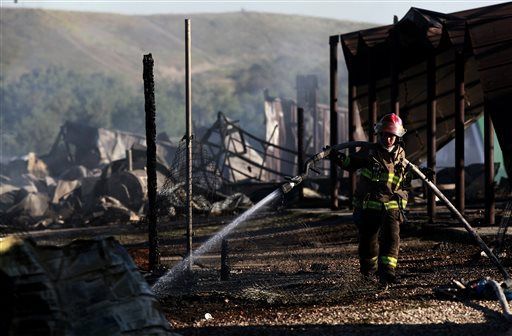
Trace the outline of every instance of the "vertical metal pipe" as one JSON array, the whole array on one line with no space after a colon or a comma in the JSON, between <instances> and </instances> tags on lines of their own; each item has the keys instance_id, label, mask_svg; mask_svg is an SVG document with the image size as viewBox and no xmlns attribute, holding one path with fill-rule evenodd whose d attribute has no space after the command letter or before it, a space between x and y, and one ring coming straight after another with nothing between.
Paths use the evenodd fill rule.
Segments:
<instances>
[{"instance_id":1,"label":"vertical metal pipe","mask_svg":"<svg viewBox=\"0 0 512 336\"><path fill-rule=\"evenodd\" d=\"M495 205L494 182L494 130L490 113L486 108L484 111L484 138L485 154L484 152L485 160L485 225L495 225Z\"/></svg>"},{"instance_id":2,"label":"vertical metal pipe","mask_svg":"<svg viewBox=\"0 0 512 336\"><path fill-rule=\"evenodd\" d=\"M306 78L308 78L308 101L313 114L314 123L314 129L315 135L314 133L315 145L315 152L321 151L319 150L326 144L322 142L319 146L319 116L317 106L317 80L315 75L310 75ZM322 137L323 140L323 134Z\"/></svg>"},{"instance_id":3,"label":"vertical metal pipe","mask_svg":"<svg viewBox=\"0 0 512 336\"><path fill-rule=\"evenodd\" d=\"M313 145L314 151L315 153L319 151L318 136L318 116L316 107L316 105L314 109L313 106L310 106L313 119Z\"/></svg>"},{"instance_id":4,"label":"vertical metal pipe","mask_svg":"<svg viewBox=\"0 0 512 336\"><path fill-rule=\"evenodd\" d=\"M298 175L301 175L304 171L304 146L303 142L304 136L304 110L302 107L298 107L297 110L297 151L298 155L297 159L298 169ZM303 185L302 182L299 186L299 201L302 201L304 196L303 191Z\"/></svg>"},{"instance_id":5,"label":"vertical metal pipe","mask_svg":"<svg viewBox=\"0 0 512 336\"><path fill-rule=\"evenodd\" d=\"M185 81L186 89L186 193L187 215L186 217L187 221L187 256L190 256L188 267L190 271L193 265L192 250L192 158L192 123L191 100L191 31L190 33L191 24L190 19L185 19Z\"/></svg>"},{"instance_id":6,"label":"vertical metal pipe","mask_svg":"<svg viewBox=\"0 0 512 336\"><path fill-rule=\"evenodd\" d=\"M396 24L391 31L391 44L392 42L390 65L390 75L391 79L390 86L390 112L399 115L400 111L399 94L399 49L400 47L398 30Z\"/></svg>"},{"instance_id":7,"label":"vertical metal pipe","mask_svg":"<svg viewBox=\"0 0 512 336\"><path fill-rule=\"evenodd\" d=\"M377 106L376 89L375 66L373 57L370 56L368 67L369 71L368 80L368 128L369 142L376 142L376 137L374 131L374 126L377 122Z\"/></svg>"},{"instance_id":8,"label":"vertical metal pipe","mask_svg":"<svg viewBox=\"0 0 512 336\"><path fill-rule=\"evenodd\" d=\"M147 148L147 167L148 189L148 211L147 215L148 227L149 253L149 269L154 270L160 265L160 257L158 247L158 238L156 208L156 191L157 187L156 166L156 125L155 120L156 110L155 106L154 85L153 68L154 62L151 54L143 55L143 75L144 85L145 107L146 138Z\"/></svg>"},{"instance_id":9,"label":"vertical metal pipe","mask_svg":"<svg viewBox=\"0 0 512 336\"><path fill-rule=\"evenodd\" d=\"M435 170L436 164L436 110L437 104L436 97L437 93L436 86L436 56L432 51L432 54L428 56L427 63L427 164L428 168ZM429 223L433 223L435 218L436 208L435 198L436 194L429 189L427 191L427 211ZM435 176L432 182L435 184Z\"/></svg>"},{"instance_id":10,"label":"vertical metal pipe","mask_svg":"<svg viewBox=\"0 0 512 336\"><path fill-rule=\"evenodd\" d=\"M339 35L330 36L329 42L330 46L330 141L332 147L338 143L338 117L337 112L338 90L337 80L338 64L338 53ZM338 209L338 201L339 183L337 171L337 166L334 160L331 160L330 165L330 171L331 189L330 202L331 209L335 210Z\"/></svg>"},{"instance_id":11,"label":"vertical metal pipe","mask_svg":"<svg viewBox=\"0 0 512 336\"><path fill-rule=\"evenodd\" d=\"M348 80L348 135L349 141L354 141L355 139L356 124L355 123L355 113L356 87L354 83L354 74L349 69ZM351 170L349 173L349 205L352 209L353 200L356 184L356 175ZM350 148L349 151L352 154L355 150L354 148Z\"/></svg>"},{"instance_id":12,"label":"vertical metal pipe","mask_svg":"<svg viewBox=\"0 0 512 336\"><path fill-rule=\"evenodd\" d=\"M464 145L465 100L465 80L464 75L465 65L464 54L461 52L456 52L455 59L455 164L456 200L455 205L461 213L464 213L465 207L465 196L464 161L464 150L465 144Z\"/></svg>"}]
</instances>

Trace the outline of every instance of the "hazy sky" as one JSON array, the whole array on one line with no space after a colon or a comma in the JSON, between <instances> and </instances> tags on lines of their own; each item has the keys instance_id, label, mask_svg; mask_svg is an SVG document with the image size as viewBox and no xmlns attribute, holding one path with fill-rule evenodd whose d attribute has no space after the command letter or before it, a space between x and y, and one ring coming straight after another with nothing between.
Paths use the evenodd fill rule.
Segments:
<instances>
[{"instance_id":1,"label":"hazy sky","mask_svg":"<svg viewBox=\"0 0 512 336\"><path fill-rule=\"evenodd\" d=\"M37 8L69 10L107 12L126 14L203 13L212 12L230 12L242 10L294 14L369 22L384 24L392 23L394 14L401 19L411 6L447 13L499 3L507 1L461 1L457 0L433 1L409 1L397 0L393 1L377 0L368 1L362 0L341 1L337 0L302 1L264 0L242 1L205 1L183 0L179 1L159 0L138 1L134 0L55 0L51 1L41 0L20 0L16 3L12 0L0 0L2 7Z\"/></svg>"}]
</instances>

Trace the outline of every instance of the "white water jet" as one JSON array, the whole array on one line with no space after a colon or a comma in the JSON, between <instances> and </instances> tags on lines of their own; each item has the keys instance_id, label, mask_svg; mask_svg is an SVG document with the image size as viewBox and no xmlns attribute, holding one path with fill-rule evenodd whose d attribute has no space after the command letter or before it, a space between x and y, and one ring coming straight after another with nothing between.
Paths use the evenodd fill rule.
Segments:
<instances>
[{"instance_id":1,"label":"white water jet","mask_svg":"<svg viewBox=\"0 0 512 336\"><path fill-rule=\"evenodd\" d=\"M281 189L279 188L274 191L235 219L220 231L209 239L196 250L192 252L191 256L187 257L176 265L158 280L152 287L152 289L157 296L160 296L165 288L176 279L182 272L186 270L189 263L190 258L194 259L210 250L222 240L227 235L234 229L249 218L252 215L265 205L273 200L281 194Z\"/></svg>"}]
</instances>

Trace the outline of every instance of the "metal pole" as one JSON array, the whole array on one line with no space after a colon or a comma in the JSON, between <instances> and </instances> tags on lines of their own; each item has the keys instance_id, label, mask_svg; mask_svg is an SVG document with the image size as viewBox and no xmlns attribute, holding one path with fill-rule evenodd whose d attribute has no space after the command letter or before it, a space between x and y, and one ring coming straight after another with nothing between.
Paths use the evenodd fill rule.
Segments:
<instances>
[{"instance_id":1,"label":"metal pole","mask_svg":"<svg viewBox=\"0 0 512 336\"><path fill-rule=\"evenodd\" d=\"M391 76L390 101L390 109L391 113L396 113L394 114L399 115L400 111L399 94L399 58L399 36L397 28L396 23L395 24L391 31L391 40L392 46L391 50L390 71Z\"/></svg>"},{"instance_id":2,"label":"metal pole","mask_svg":"<svg viewBox=\"0 0 512 336\"><path fill-rule=\"evenodd\" d=\"M465 92L465 83L464 72L465 68L464 59L464 54L461 52L456 52L455 59L455 162L456 200L455 204L461 213L464 213L465 209L465 196L464 161L464 136Z\"/></svg>"},{"instance_id":3,"label":"metal pole","mask_svg":"<svg viewBox=\"0 0 512 336\"><path fill-rule=\"evenodd\" d=\"M353 79L354 75L349 69L348 80L348 137L350 142L355 140L355 133L356 129L355 120L355 110L356 88ZM349 207L352 208L353 198L355 192L356 184L356 176L353 171L349 171ZM351 154L355 152L355 148L350 148L349 153Z\"/></svg>"},{"instance_id":4,"label":"metal pole","mask_svg":"<svg viewBox=\"0 0 512 336\"><path fill-rule=\"evenodd\" d=\"M368 126L369 142L376 142L376 137L373 126L377 123L377 107L376 88L375 67L374 60L371 55L369 60L370 60L368 68L369 70L368 93L368 114L369 112L368 121Z\"/></svg>"},{"instance_id":5,"label":"metal pole","mask_svg":"<svg viewBox=\"0 0 512 336\"><path fill-rule=\"evenodd\" d=\"M428 168L435 170L436 164L436 85L436 58L435 54L428 55L427 64L427 164ZM435 218L436 211L435 194L429 189L427 192L427 210L429 223L433 223ZM435 176L433 182L435 184Z\"/></svg>"},{"instance_id":6,"label":"metal pole","mask_svg":"<svg viewBox=\"0 0 512 336\"><path fill-rule=\"evenodd\" d=\"M298 175L302 175L304 171L304 146L303 142L304 136L304 110L302 107L298 107L297 110L297 151L298 155L297 159L298 169ZM302 183L299 187L299 201L302 201L304 196L303 191L303 186Z\"/></svg>"},{"instance_id":7,"label":"metal pole","mask_svg":"<svg viewBox=\"0 0 512 336\"><path fill-rule=\"evenodd\" d=\"M322 147L326 144L323 143L319 146L318 146L319 130L319 125L318 121L319 117L317 107L317 90L318 86L317 83L317 79L315 75L308 75L308 101L312 110L313 115L315 124L314 125L314 131L315 133L314 138L316 143L315 152L322 149L318 147L320 147ZM323 140L323 135L322 138Z\"/></svg>"},{"instance_id":8,"label":"metal pole","mask_svg":"<svg viewBox=\"0 0 512 336\"><path fill-rule=\"evenodd\" d=\"M337 113L338 87L337 83L338 61L338 53L339 35L330 36L329 42L330 46L330 141L332 147L338 143L338 118ZM334 160L331 160L330 165L331 195L331 209L334 210L338 209L338 200L339 184L337 166Z\"/></svg>"},{"instance_id":9,"label":"metal pole","mask_svg":"<svg viewBox=\"0 0 512 336\"><path fill-rule=\"evenodd\" d=\"M186 194L187 216L186 215L187 223L187 256L189 256L189 261L188 268L190 271L193 265L192 250L192 124L191 101L191 40L190 25L191 27L190 19L186 19L185 22L185 74L186 96Z\"/></svg>"},{"instance_id":10,"label":"metal pole","mask_svg":"<svg viewBox=\"0 0 512 336\"><path fill-rule=\"evenodd\" d=\"M146 136L147 150L147 167L148 189L148 211L147 215L148 227L149 253L148 260L150 270L155 270L160 264L160 256L158 248L158 233L157 229L156 202L157 176L156 178L156 139L155 106L154 85L153 68L154 62L151 54L143 55L143 75L144 85L145 107ZM131 155L129 155L129 161L131 161Z\"/></svg>"},{"instance_id":11,"label":"metal pole","mask_svg":"<svg viewBox=\"0 0 512 336\"><path fill-rule=\"evenodd\" d=\"M498 268L506 280L510 279L510 276L503 266L501 264L497 258L481 238L478 234L471 226L464 217L436 186L433 182L428 180L424 174L420 171L418 167L411 163L405 158L405 163L409 165L414 172L420 177L439 198L445 203L448 208L461 222L465 228L476 241L480 247L486 254L489 258Z\"/></svg>"},{"instance_id":12,"label":"metal pole","mask_svg":"<svg viewBox=\"0 0 512 336\"><path fill-rule=\"evenodd\" d=\"M485 154L484 152L485 160L485 223L488 225L495 225L495 205L494 182L494 130L490 113L486 108L484 111L484 140Z\"/></svg>"}]
</instances>

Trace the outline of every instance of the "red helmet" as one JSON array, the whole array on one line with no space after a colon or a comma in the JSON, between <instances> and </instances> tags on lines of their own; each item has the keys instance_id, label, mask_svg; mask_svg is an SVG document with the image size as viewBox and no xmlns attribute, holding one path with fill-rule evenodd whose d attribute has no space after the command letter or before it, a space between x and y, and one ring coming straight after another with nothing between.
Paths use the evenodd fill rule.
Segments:
<instances>
[{"instance_id":1,"label":"red helmet","mask_svg":"<svg viewBox=\"0 0 512 336\"><path fill-rule=\"evenodd\" d=\"M382 118L378 123L374 125L374 129L375 133L380 133L385 132L393 134L399 137L401 137L405 134L407 130L403 126L401 118L397 114L391 113L382 117Z\"/></svg>"}]
</instances>

